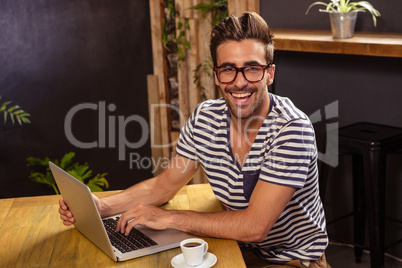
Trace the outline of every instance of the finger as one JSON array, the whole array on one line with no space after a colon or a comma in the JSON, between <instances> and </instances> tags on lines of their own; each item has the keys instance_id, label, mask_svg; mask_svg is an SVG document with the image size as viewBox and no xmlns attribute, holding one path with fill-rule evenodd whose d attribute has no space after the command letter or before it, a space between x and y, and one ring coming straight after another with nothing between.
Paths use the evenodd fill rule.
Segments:
<instances>
[{"instance_id":1,"label":"finger","mask_svg":"<svg viewBox=\"0 0 402 268\"><path fill-rule=\"evenodd\" d=\"M64 221L72 223L76 222L75 221L75 220L70 211L64 211L60 208L59 207L60 218Z\"/></svg>"},{"instance_id":2,"label":"finger","mask_svg":"<svg viewBox=\"0 0 402 268\"><path fill-rule=\"evenodd\" d=\"M74 223L75 219L73 217L69 217L62 214L60 214L60 219L64 220L62 221L67 221L73 223Z\"/></svg>"},{"instance_id":3,"label":"finger","mask_svg":"<svg viewBox=\"0 0 402 268\"><path fill-rule=\"evenodd\" d=\"M69 221L63 221L63 224L66 226L70 226L74 224Z\"/></svg>"},{"instance_id":4,"label":"finger","mask_svg":"<svg viewBox=\"0 0 402 268\"><path fill-rule=\"evenodd\" d=\"M60 219L64 220L63 221L63 224L67 226L69 226L73 224L73 221L72 223L71 219L64 217L66 216L60 215Z\"/></svg>"},{"instance_id":5,"label":"finger","mask_svg":"<svg viewBox=\"0 0 402 268\"><path fill-rule=\"evenodd\" d=\"M61 208L59 208L59 212L62 216L63 215L67 217L71 217L70 218L72 217L72 213L68 210L64 210Z\"/></svg>"},{"instance_id":6,"label":"finger","mask_svg":"<svg viewBox=\"0 0 402 268\"><path fill-rule=\"evenodd\" d=\"M125 231L124 233L127 237L131 231L131 229L135 227L137 225L135 221L135 219L132 219L128 221L126 227L125 226Z\"/></svg>"},{"instance_id":7,"label":"finger","mask_svg":"<svg viewBox=\"0 0 402 268\"><path fill-rule=\"evenodd\" d=\"M60 219L64 220L62 221L67 221L68 219L68 217L63 214L60 213Z\"/></svg>"},{"instance_id":8,"label":"finger","mask_svg":"<svg viewBox=\"0 0 402 268\"><path fill-rule=\"evenodd\" d=\"M58 210L61 215L66 215L67 214L67 210L64 210L64 209L60 207Z\"/></svg>"},{"instance_id":9,"label":"finger","mask_svg":"<svg viewBox=\"0 0 402 268\"><path fill-rule=\"evenodd\" d=\"M66 210L68 210L68 208L63 199L60 199L59 201L59 205L61 209Z\"/></svg>"},{"instance_id":10,"label":"finger","mask_svg":"<svg viewBox=\"0 0 402 268\"><path fill-rule=\"evenodd\" d=\"M126 224L127 221L123 215L121 215L117 223L116 230L118 232L124 233L125 232L125 228Z\"/></svg>"},{"instance_id":11,"label":"finger","mask_svg":"<svg viewBox=\"0 0 402 268\"><path fill-rule=\"evenodd\" d=\"M122 215L119 220L117 224L117 228L116 231L117 231L123 234L123 233L127 236L130 232L132 228L136 225L134 221L134 223L132 222L136 219L134 218L126 217Z\"/></svg>"}]
</instances>

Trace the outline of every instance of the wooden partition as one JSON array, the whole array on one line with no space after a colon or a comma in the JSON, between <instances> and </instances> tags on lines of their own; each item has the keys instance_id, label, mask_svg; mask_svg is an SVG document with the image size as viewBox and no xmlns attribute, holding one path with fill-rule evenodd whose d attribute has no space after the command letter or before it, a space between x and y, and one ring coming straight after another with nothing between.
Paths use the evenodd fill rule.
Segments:
<instances>
[{"instance_id":1,"label":"wooden partition","mask_svg":"<svg viewBox=\"0 0 402 268\"><path fill-rule=\"evenodd\" d=\"M150 8L152 48L153 56L153 74L147 76L148 88L148 98L150 122L150 128L152 156L155 160L154 162L161 158L170 157L170 148L165 145L170 144L170 135L166 134L170 132L168 111L166 108L162 109L160 104L168 104L167 93L167 83L165 75L167 67L166 65L165 54L161 40L162 40L162 23L164 12L160 0L150 0L149 3ZM160 166L153 175L159 174L162 171Z\"/></svg>"},{"instance_id":2,"label":"wooden partition","mask_svg":"<svg viewBox=\"0 0 402 268\"><path fill-rule=\"evenodd\" d=\"M248 11L253 11L259 13L260 0L228 0L228 7L229 15L233 14L237 16L240 16L243 12Z\"/></svg>"},{"instance_id":3,"label":"wooden partition","mask_svg":"<svg viewBox=\"0 0 402 268\"><path fill-rule=\"evenodd\" d=\"M212 69L210 72L200 72L199 85L194 82L194 72L200 64L208 62L210 57L209 46L210 33L212 29L212 15L208 13L205 17L201 17L201 12L190 8L204 1L200 0L175 0L176 16L176 25L180 22L184 25L188 25L185 29L185 38L189 43L189 49L185 49L185 55L184 60L179 60L178 65L179 107L181 114L180 127L182 127L195 108L197 104L206 99L214 99L218 97L214 82ZM150 0L151 29L152 33L153 65L154 74L148 76L148 90L150 113L151 137L153 158L157 160L162 157L166 158L171 156L177 142L178 132L172 132L170 126L169 109L160 107L156 109L154 105L169 104L168 95L167 66L166 55L162 43L162 27L165 14L163 0ZM246 11L254 11L259 12L259 0L228 0L228 13L239 16ZM202 183L207 181L201 168L193 178L192 183ZM163 168L158 168L155 175L159 174ZM165 146L162 148L158 148L161 143Z\"/></svg>"}]
</instances>

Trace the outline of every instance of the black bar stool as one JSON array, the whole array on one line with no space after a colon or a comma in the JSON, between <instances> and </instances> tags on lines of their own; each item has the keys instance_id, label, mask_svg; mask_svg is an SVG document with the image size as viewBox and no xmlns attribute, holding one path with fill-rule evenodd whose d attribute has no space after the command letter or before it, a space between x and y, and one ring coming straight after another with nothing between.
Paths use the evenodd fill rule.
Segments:
<instances>
[{"instance_id":1,"label":"black bar stool","mask_svg":"<svg viewBox=\"0 0 402 268\"><path fill-rule=\"evenodd\" d=\"M367 221L369 237L370 262L372 268L379 268L384 267L384 254L385 248L384 244L385 228L385 202L386 168L386 154L402 148L402 128L393 127L370 123L356 123L339 129L338 135L339 139L339 152L352 154L353 170L354 233L355 251L356 262L360 262L362 253L362 246L364 242L366 213L367 215ZM321 196L324 201L326 183L329 166L322 164L320 174L320 186Z\"/></svg>"}]
</instances>

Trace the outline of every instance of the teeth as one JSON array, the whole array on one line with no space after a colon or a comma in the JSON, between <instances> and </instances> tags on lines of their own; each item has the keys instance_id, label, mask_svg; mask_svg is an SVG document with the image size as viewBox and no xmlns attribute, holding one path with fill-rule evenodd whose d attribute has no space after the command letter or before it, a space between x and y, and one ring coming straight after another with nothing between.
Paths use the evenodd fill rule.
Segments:
<instances>
[{"instance_id":1,"label":"teeth","mask_svg":"<svg viewBox=\"0 0 402 268\"><path fill-rule=\"evenodd\" d=\"M252 93L231 93L233 97L238 98L242 98L250 96Z\"/></svg>"}]
</instances>

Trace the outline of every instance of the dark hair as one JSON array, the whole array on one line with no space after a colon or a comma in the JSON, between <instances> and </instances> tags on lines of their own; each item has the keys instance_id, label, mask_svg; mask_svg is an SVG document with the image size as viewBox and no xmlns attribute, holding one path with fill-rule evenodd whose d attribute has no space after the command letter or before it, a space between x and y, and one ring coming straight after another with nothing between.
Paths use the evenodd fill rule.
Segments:
<instances>
[{"instance_id":1,"label":"dark hair","mask_svg":"<svg viewBox=\"0 0 402 268\"><path fill-rule=\"evenodd\" d=\"M227 17L214 27L211 33L210 48L210 52L213 60L214 66L217 66L217 55L216 55L218 46L228 41L240 41L248 39L254 39L267 46L266 55L267 63L272 63L274 51L273 37L266 22L261 16L254 12L246 12L239 18L233 15Z\"/></svg>"}]
</instances>

